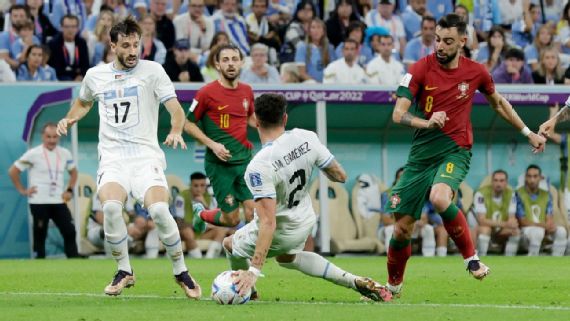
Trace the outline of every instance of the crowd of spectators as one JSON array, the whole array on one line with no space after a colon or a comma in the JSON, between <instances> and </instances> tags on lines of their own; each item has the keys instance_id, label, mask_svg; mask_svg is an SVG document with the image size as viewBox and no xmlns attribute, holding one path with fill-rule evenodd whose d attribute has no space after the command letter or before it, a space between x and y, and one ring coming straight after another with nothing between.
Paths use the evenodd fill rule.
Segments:
<instances>
[{"instance_id":1,"label":"crowd of spectators","mask_svg":"<svg viewBox=\"0 0 570 321\"><path fill-rule=\"evenodd\" d=\"M178 82L202 82L218 78L212 54L218 45L231 42L237 45L247 58L242 80L252 83L269 83L292 82L370 84L395 85L410 65L434 51L436 22L441 16L453 12L463 17L468 24L467 44L462 54L486 65L497 83L532 83L549 84L570 83L570 4L563 0L495 0L483 1L461 0L340 0L327 2L310 0L64 0L14 0L0 6L0 29L0 81L80 81L89 67L113 61L113 54L109 44L109 30L116 21L130 15L136 17L142 29L140 57L163 64L172 80Z\"/></svg>"}]
</instances>

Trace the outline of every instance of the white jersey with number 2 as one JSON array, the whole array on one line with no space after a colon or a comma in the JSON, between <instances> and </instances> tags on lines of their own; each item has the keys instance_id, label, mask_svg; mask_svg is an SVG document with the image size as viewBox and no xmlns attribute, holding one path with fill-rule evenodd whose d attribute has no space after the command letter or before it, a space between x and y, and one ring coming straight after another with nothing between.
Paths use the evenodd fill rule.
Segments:
<instances>
[{"instance_id":1,"label":"white jersey with number 2","mask_svg":"<svg viewBox=\"0 0 570 321\"><path fill-rule=\"evenodd\" d=\"M314 167L323 168L328 167L334 157L330 152L319 140L315 132L299 129L287 131L274 141L264 144L262 148L253 158L247 168L245 178L247 184L253 196L254 200L262 198L275 198L277 203L277 226L299 223L306 220L308 216L314 216L310 196L308 192L310 178Z\"/></svg>"},{"instance_id":2,"label":"white jersey with number 2","mask_svg":"<svg viewBox=\"0 0 570 321\"><path fill-rule=\"evenodd\" d=\"M163 168L166 168L166 164L164 154L159 145L157 137L159 104L176 97L174 86L161 65L152 61L140 60L134 68L127 70L116 70L112 63L97 66L89 69L82 83L78 99L88 102L98 101L99 121L99 141L98 148L100 164L129 159L146 159L153 158L161 161Z\"/></svg>"}]
</instances>

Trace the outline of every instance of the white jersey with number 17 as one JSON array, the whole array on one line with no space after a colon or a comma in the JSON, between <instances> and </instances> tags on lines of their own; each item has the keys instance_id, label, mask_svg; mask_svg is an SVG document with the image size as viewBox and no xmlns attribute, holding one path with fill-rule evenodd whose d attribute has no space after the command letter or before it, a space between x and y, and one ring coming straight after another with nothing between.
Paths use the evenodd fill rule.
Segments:
<instances>
[{"instance_id":1,"label":"white jersey with number 17","mask_svg":"<svg viewBox=\"0 0 570 321\"><path fill-rule=\"evenodd\" d=\"M176 97L174 86L161 65L152 61L140 60L135 67L129 70L118 70L114 68L112 63L96 66L88 70L82 84L79 95L79 99L88 102L98 101L99 119L99 141L98 148L100 164L129 159L153 158L161 160L163 168L166 168L164 153L160 148L157 137L159 104Z\"/></svg>"},{"instance_id":2,"label":"white jersey with number 17","mask_svg":"<svg viewBox=\"0 0 570 321\"><path fill-rule=\"evenodd\" d=\"M324 168L328 167L334 157L330 152L319 140L315 132L299 129L287 131L274 141L266 143L251 161L246 170L245 180L255 200L262 198L275 198L277 203L277 227L284 223L301 223L310 215L314 215L308 190L309 181L314 167Z\"/></svg>"}]
</instances>

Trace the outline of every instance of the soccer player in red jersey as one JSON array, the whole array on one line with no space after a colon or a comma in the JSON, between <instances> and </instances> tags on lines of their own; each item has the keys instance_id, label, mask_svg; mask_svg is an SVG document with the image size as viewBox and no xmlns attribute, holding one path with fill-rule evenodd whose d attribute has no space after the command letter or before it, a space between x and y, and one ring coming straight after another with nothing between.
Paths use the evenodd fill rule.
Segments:
<instances>
[{"instance_id":1,"label":"soccer player in red jersey","mask_svg":"<svg viewBox=\"0 0 570 321\"><path fill-rule=\"evenodd\" d=\"M544 150L545 138L530 131L514 110L510 103L496 91L491 76L484 66L458 54L467 41L466 25L458 15L450 14L439 20L436 29L435 53L427 56L411 66L409 72L402 79L397 92L398 97L393 114L393 121L416 129L409 157L401 178L391 192L387 206L387 211L395 214L396 222L393 236L389 244L387 265L388 273L388 287L396 296L400 294L406 263L411 254L410 241L414 223L420 216L423 203L427 197L444 220L444 226L463 256L466 268L477 279L483 279L489 272L489 268L480 262L475 250L464 214L452 202L454 194L465 177L470 165L473 137L470 116L474 94L477 89L485 95L489 103L497 113L525 136L536 153ZM413 112L408 111L414 103Z\"/></svg>"},{"instance_id":2,"label":"soccer player in red jersey","mask_svg":"<svg viewBox=\"0 0 570 321\"><path fill-rule=\"evenodd\" d=\"M215 58L215 62L220 78L206 85L199 90L194 99L187 115L188 120L185 125L184 130L201 143L207 146L205 161L205 168L207 175L210 179L219 208L206 211L200 202L193 205L194 214L193 219L194 229L198 232L203 232L206 228L205 222L222 226L236 226L239 222L239 204L243 203L247 222L253 218L253 205L252 196L244 180L245 170L252 157L252 144L247 139L247 125L255 127L254 98L252 89L249 85L239 82L239 76L243 61L243 53L232 43L218 48ZM202 130L195 124L201 122Z\"/></svg>"}]
</instances>

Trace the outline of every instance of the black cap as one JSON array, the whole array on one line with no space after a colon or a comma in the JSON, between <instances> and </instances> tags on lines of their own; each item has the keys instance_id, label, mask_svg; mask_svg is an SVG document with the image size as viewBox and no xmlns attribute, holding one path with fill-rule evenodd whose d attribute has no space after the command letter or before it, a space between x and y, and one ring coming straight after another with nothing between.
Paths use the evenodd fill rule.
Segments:
<instances>
[{"instance_id":1,"label":"black cap","mask_svg":"<svg viewBox=\"0 0 570 321\"><path fill-rule=\"evenodd\" d=\"M190 47L189 40L187 39L177 39L174 45L175 50L176 49L189 49Z\"/></svg>"},{"instance_id":2,"label":"black cap","mask_svg":"<svg viewBox=\"0 0 570 321\"><path fill-rule=\"evenodd\" d=\"M395 0L380 0L379 3L380 4L395 4Z\"/></svg>"}]
</instances>

